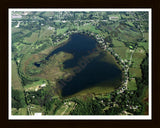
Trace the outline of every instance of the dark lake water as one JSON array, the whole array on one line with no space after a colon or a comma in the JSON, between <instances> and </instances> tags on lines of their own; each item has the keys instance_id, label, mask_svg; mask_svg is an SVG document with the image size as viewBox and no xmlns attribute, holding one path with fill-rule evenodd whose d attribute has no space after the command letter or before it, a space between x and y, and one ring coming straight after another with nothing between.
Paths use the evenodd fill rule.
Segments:
<instances>
[{"instance_id":1,"label":"dark lake water","mask_svg":"<svg viewBox=\"0 0 160 128\"><path fill-rule=\"evenodd\" d=\"M105 61L103 61L106 55L106 52L102 51L104 52L99 52L98 56L92 58L92 61L89 62L85 68L81 69L81 71L75 75L73 76L71 80L67 82L65 80L66 85L62 88L62 96L68 96L76 93L80 91L91 87L96 85L97 87L97 84L106 81L111 81L120 80L122 76L122 72L121 71L117 66L116 64ZM97 48L97 44L96 40L92 38L85 35L77 34L73 34L70 38L69 42L64 45L65 46L60 47L55 50L49 55L46 57L46 61L47 60L53 55L61 51L65 52L70 53L74 56L73 59L67 60L64 63L64 67L65 69L74 67L78 65L79 60L83 59L81 58L90 55L90 52L88 51L95 51ZM116 85L110 85L106 84L105 86L113 86L115 87L121 83L117 83ZM37 67L41 65L37 63L36 63L35 64ZM111 57L111 54L110 56L107 57Z\"/></svg>"}]
</instances>

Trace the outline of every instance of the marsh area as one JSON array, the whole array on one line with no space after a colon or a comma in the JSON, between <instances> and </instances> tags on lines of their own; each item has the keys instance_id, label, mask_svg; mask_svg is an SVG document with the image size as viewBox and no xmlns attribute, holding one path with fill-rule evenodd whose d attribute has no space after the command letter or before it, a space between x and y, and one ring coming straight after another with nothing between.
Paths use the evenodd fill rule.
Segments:
<instances>
[{"instance_id":1,"label":"marsh area","mask_svg":"<svg viewBox=\"0 0 160 128\"><path fill-rule=\"evenodd\" d=\"M59 53L60 52L72 54L73 57L63 62L63 68L66 72L66 73L70 72L70 78L67 78L61 77L60 84L59 86L63 86L62 89L62 96L68 96L87 89L87 92L90 91L93 93L96 93L95 88L103 88L111 90L114 88L118 87L121 83L122 72L121 71L114 60L113 56L112 56L108 53L96 45L98 44L95 39L86 35L78 34L73 34L67 43L61 47L58 48L51 52L45 59L47 60L54 55ZM77 72L74 71L75 68L78 68L79 71ZM62 81L66 84L62 85ZM39 68L40 64L40 62L38 66Z\"/></svg>"}]
</instances>

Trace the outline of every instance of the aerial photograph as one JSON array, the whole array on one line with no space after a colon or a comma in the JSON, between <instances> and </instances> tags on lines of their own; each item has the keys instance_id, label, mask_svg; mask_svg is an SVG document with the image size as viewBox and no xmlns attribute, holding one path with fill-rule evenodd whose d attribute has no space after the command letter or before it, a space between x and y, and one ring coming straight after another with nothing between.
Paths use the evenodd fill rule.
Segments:
<instances>
[{"instance_id":1,"label":"aerial photograph","mask_svg":"<svg viewBox=\"0 0 160 128\"><path fill-rule=\"evenodd\" d=\"M149 11L131 11L99 10L83 10L79 9L71 10L56 9L52 10L13 10L10 12L11 24L10 32L11 42L11 52L10 63L11 67L10 106L11 115L14 116L53 116L85 116L89 115L106 116L112 116L119 115L124 116L149 115L149 41Z\"/></svg>"}]
</instances>

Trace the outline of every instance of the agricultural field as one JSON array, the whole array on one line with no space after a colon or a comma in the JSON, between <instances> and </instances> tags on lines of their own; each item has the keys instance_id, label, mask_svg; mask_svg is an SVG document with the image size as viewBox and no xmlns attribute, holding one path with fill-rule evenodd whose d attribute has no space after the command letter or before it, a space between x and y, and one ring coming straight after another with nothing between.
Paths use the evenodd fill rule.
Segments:
<instances>
[{"instance_id":1,"label":"agricultural field","mask_svg":"<svg viewBox=\"0 0 160 128\"><path fill-rule=\"evenodd\" d=\"M55 30L54 31L54 27L46 26L47 27L42 27L39 33L39 37L38 40L40 40L40 41L48 38L52 35Z\"/></svg>"},{"instance_id":2,"label":"agricultural field","mask_svg":"<svg viewBox=\"0 0 160 128\"><path fill-rule=\"evenodd\" d=\"M100 33L102 33L98 30L96 30L96 29L93 25L87 24L82 26L81 27L77 26L76 27L78 31L85 30L83 31L88 31L99 34Z\"/></svg>"},{"instance_id":3,"label":"agricultural field","mask_svg":"<svg viewBox=\"0 0 160 128\"><path fill-rule=\"evenodd\" d=\"M133 22L126 21L128 22L125 23L133 27L134 27L134 26Z\"/></svg>"},{"instance_id":4,"label":"agricultural field","mask_svg":"<svg viewBox=\"0 0 160 128\"><path fill-rule=\"evenodd\" d=\"M129 48L124 46L125 47L114 47L113 49L122 59L126 59L129 60L131 55L130 49Z\"/></svg>"},{"instance_id":5,"label":"agricultural field","mask_svg":"<svg viewBox=\"0 0 160 128\"><path fill-rule=\"evenodd\" d=\"M64 27L66 28L58 29L56 31L57 35L66 33L66 32L68 29L68 27Z\"/></svg>"},{"instance_id":6,"label":"agricultural field","mask_svg":"<svg viewBox=\"0 0 160 128\"><path fill-rule=\"evenodd\" d=\"M149 49L148 43L146 42L140 42L139 41L138 46L142 47L145 51L148 51Z\"/></svg>"},{"instance_id":7,"label":"agricultural field","mask_svg":"<svg viewBox=\"0 0 160 128\"><path fill-rule=\"evenodd\" d=\"M38 38L38 34L39 36L38 32L34 32L36 33L31 33L33 34L29 37L24 38L23 42L26 43L31 44L37 42Z\"/></svg>"},{"instance_id":8,"label":"agricultural field","mask_svg":"<svg viewBox=\"0 0 160 128\"><path fill-rule=\"evenodd\" d=\"M127 59L125 60L129 60L132 52L131 51L128 47L126 47L124 43L115 39L112 40L113 48L113 49L115 52L116 53L124 60Z\"/></svg>"},{"instance_id":9,"label":"agricultural field","mask_svg":"<svg viewBox=\"0 0 160 128\"><path fill-rule=\"evenodd\" d=\"M12 61L12 88L15 89L19 90L23 90L23 89L22 85L21 80L18 74L18 69L17 71L18 68L15 61Z\"/></svg>"},{"instance_id":10,"label":"agricultural field","mask_svg":"<svg viewBox=\"0 0 160 128\"><path fill-rule=\"evenodd\" d=\"M28 115L27 108L21 108L17 110L16 108L12 108L12 114L15 115Z\"/></svg>"},{"instance_id":11,"label":"agricultural field","mask_svg":"<svg viewBox=\"0 0 160 128\"><path fill-rule=\"evenodd\" d=\"M31 115L35 115L35 113L41 113L43 115L45 111L44 108L39 105L37 105L31 104L29 109L30 109L29 113L30 112L29 114Z\"/></svg>"},{"instance_id":12,"label":"agricultural field","mask_svg":"<svg viewBox=\"0 0 160 128\"><path fill-rule=\"evenodd\" d=\"M145 57L145 51L141 48L137 48L135 51L134 55L133 53L132 65L129 72L130 73L130 77L142 77L142 74L140 65Z\"/></svg>"},{"instance_id":13,"label":"agricultural field","mask_svg":"<svg viewBox=\"0 0 160 128\"><path fill-rule=\"evenodd\" d=\"M112 42L114 47L125 47L124 43L115 39L113 39Z\"/></svg>"},{"instance_id":14,"label":"agricultural field","mask_svg":"<svg viewBox=\"0 0 160 128\"><path fill-rule=\"evenodd\" d=\"M55 115L69 115L72 110L73 108L74 110L75 104L74 102L66 102L56 111Z\"/></svg>"},{"instance_id":15,"label":"agricultural field","mask_svg":"<svg viewBox=\"0 0 160 128\"><path fill-rule=\"evenodd\" d=\"M129 80L128 85L128 89L131 90L137 90L137 87L135 78L131 78L131 80Z\"/></svg>"}]
</instances>

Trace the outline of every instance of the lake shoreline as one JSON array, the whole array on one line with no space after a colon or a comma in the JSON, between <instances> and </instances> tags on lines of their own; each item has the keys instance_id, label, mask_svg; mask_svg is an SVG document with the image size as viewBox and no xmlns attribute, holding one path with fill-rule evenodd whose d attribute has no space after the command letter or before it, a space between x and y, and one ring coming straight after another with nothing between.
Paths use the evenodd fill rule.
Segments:
<instances>
[{"instance_id":1,"label":"lake shoreline","mask_svg":"<svg viewBox=\"0 0 160 128\"><path fill-rule=\"evenodd\" d=\"M57 50L57 49L62 47L66 45L71 41L73 36L76 35L84 36L88 37L92 39L97 43L95 43L96 45L96 50L98 48L99 49L103 52L107 54L107 57L109 54L109 59L111 56L112 60L111 58L112 61L112 65L113 63L119 70L120 68L121 73L122 71L121 75L121 78L120 78L122 82L123 74L124 74L122 70L122 68L118 63L118 62L112 54L107 50L103 51L105 50L103 49L99 46L98 40L97 42L96 38L93 37L95 36L91 36L88 34L86 34L82 33L84 34L80 33L72 33L68 36L70 37L65 41L59 45L54 48L49 54L47 57L44 57L49 59L52 55L53 57L55 50ZM121 85L121 84L122 83L118 84L114 90L118 89ZM73 77L74 77L73 73L72 76ZM60 88L63 89L63 88L64 87Z\"/></svg>"}]
</instances>

